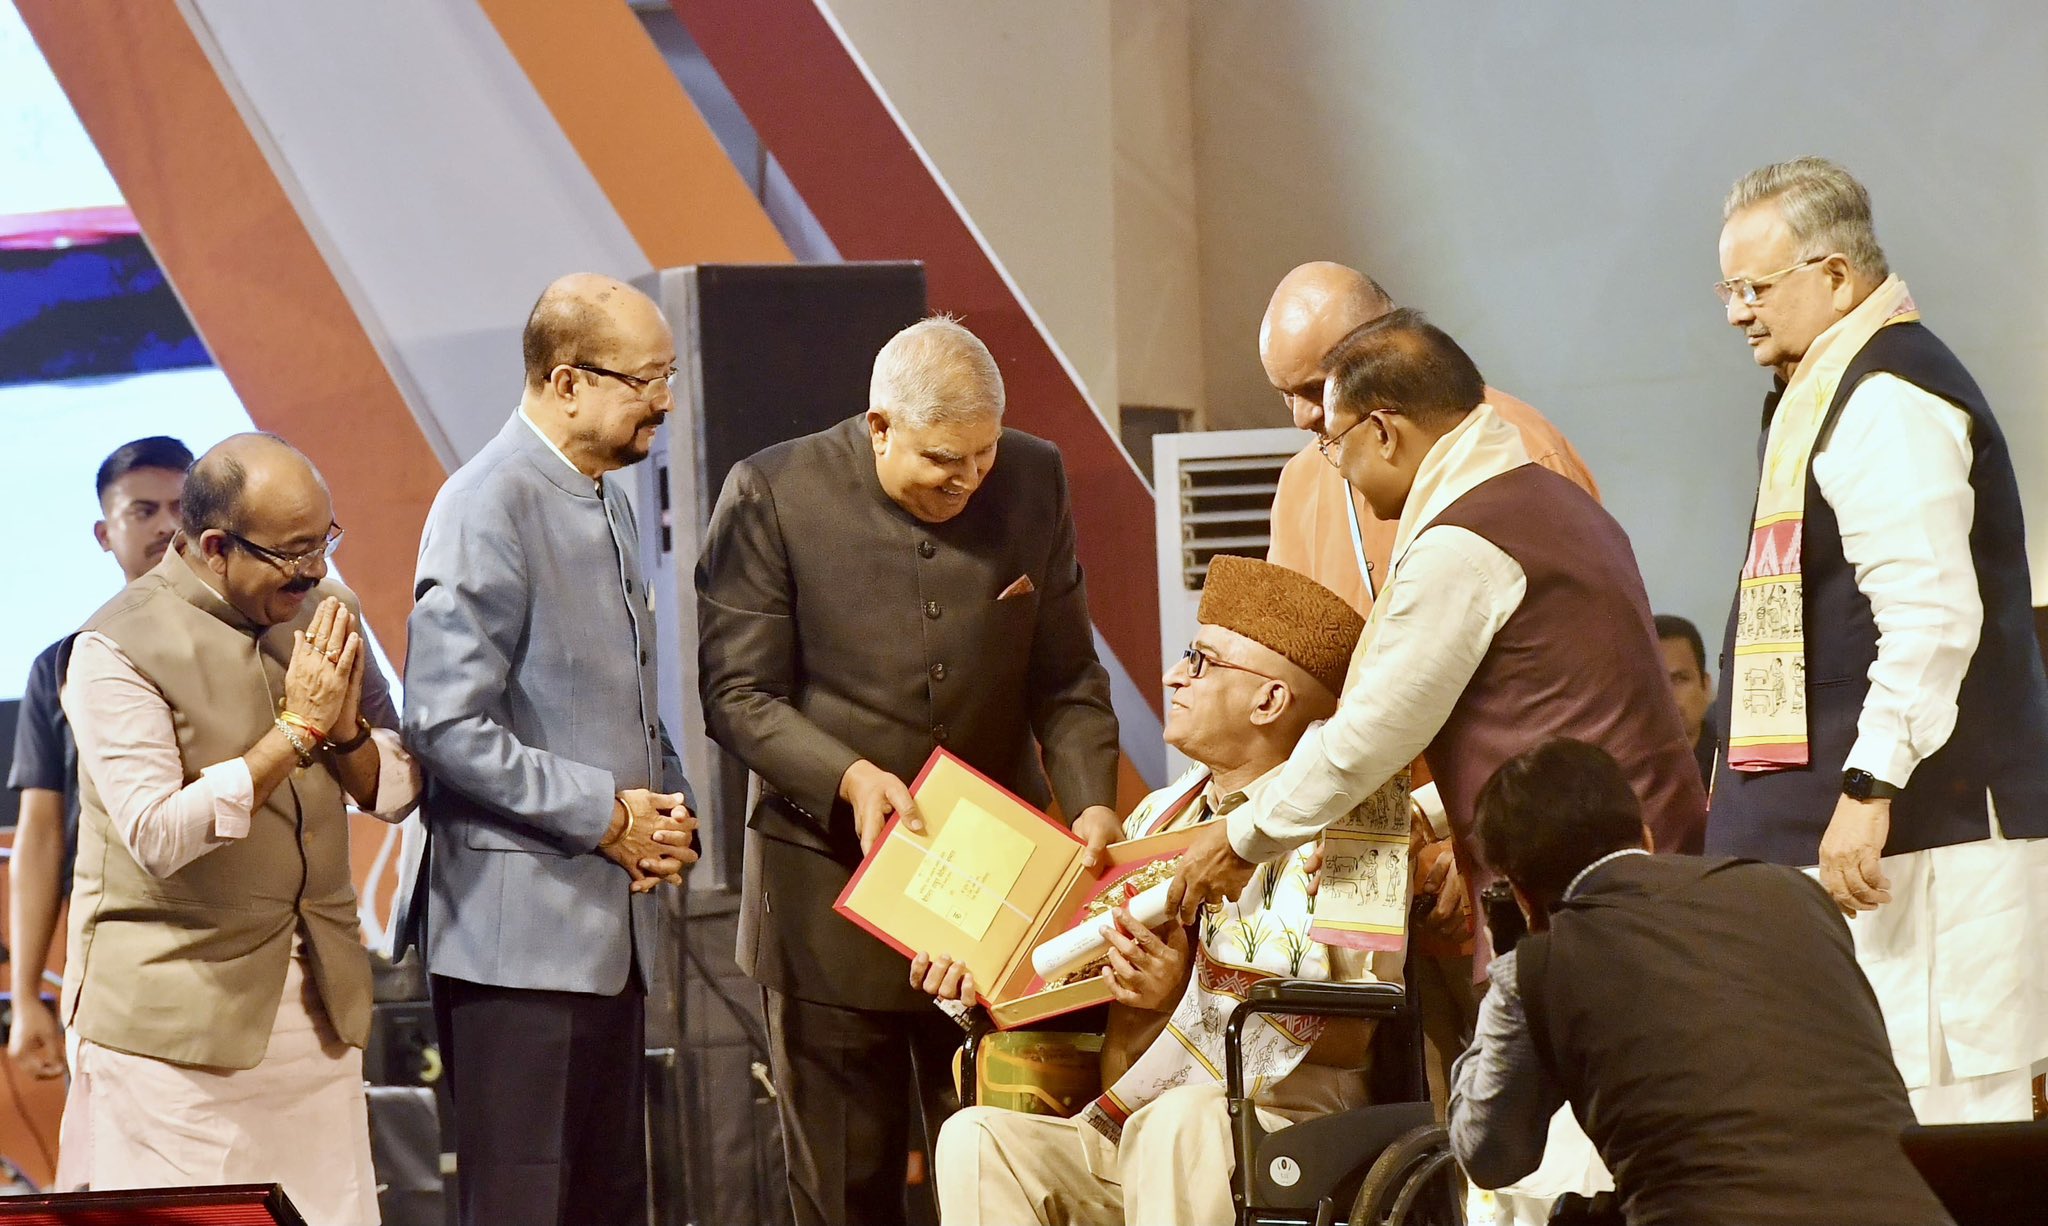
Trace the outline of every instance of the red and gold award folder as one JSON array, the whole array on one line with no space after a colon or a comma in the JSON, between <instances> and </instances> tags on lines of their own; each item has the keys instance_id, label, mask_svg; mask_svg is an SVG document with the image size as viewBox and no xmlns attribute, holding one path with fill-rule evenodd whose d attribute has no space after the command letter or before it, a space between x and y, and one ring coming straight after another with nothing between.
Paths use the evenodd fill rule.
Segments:
<instances>
[{"instance_id":1,"label":"red and gold award folder","mask_svg":"<svg viewBox=\"0 0 2048 1226\"><path fill-rule=\"evenodd\" d=\"M1068 976L1050 985L1033 970L1031 954L1035 947L1116 902L1162 873L1197 834L1195 827L1110 845L1103 866L1082 868L1083 843L1064 827L941 748L935 751L911 787L926 829L915 835L894 817L836 902L834 909L910 958L923 951L965 961L982 1003L998 1027L1008 1029L1112 999L1106 984L1097 975Z\"/></svg>"}]
</instances>

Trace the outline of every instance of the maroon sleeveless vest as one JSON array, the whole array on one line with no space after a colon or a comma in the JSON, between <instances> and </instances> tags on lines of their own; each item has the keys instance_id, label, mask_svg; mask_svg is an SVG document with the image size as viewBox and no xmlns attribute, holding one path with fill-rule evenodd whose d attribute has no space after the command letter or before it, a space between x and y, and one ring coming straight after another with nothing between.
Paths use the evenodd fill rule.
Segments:
<instances>
[{"instance_id":1,"label":"maroon sleeveless vest","mask_svg":"<svg viewBox=\"0 0 2048 1226\"><path fill-rule=\"evenodd\" d=\"M1601 747L1616 759L1636 791L1660 852L1698 853L1702 846L1707 798L1668 683L1644 587L1626 534L1612 516L1575 484L1531 462L1486 480L1452 503L1423 530L1462 527L1488 541L1514 559L1526 576L1525 598L1496 635L1444 726L1424 752L1463 855L1475 908L1479 891L1496 876L1478 856L1473 804L1482 785L1506 760L1552 737L1569 737Z\"/></svg>"}]
</instances>

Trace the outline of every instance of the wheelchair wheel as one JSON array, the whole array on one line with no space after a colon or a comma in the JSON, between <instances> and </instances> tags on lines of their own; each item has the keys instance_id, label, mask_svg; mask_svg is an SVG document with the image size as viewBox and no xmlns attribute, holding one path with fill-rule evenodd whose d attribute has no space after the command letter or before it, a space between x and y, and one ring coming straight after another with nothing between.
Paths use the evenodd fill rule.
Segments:
<instances>
[{"instance_id":1,"label":"wheelchair wheel","mask_svg":"<svg viewBox=\"0 0 2048 1226\"><path fill-rule=\"evenodd\" d=\"M1370 1167L1348 1218L1352 1226L1465 1226L1465 1180L1449 1149L1446 1129L1430 1124L1405 1133L1386 1148Z\"/></svg>"}]
</instances>

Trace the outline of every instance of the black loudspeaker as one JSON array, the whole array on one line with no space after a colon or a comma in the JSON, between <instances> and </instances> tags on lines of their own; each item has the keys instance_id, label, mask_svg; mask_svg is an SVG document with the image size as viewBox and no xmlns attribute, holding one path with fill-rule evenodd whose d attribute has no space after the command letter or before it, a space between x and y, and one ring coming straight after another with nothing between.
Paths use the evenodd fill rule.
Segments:
<instances>
[{"instance_id":1,"label":"black loudspeaker","mask_svg":"<svg viewBox=\"0 0 2048 1226\"><path fill-rule=\"evenodd\" d=\"M434 1015L426 993L426 978L414 955L395 965L373 954L375 1001L363 1062L368 1102L372 1163L379 1187L378 1202L385 1226L446 1226L453 1221L456 1198L452 1170L454 1114L440 1057Z\"/></svg>"},{"instance_id":2,"label":"black loudspeaker","mask_svg":"<svg viewBox=\"0 0 2048 1226\"><path fill-rule=\"evenodd\" d=\"M372 1025L364 1055L364 1078L373 1085L432 1086L440 1083L442 1067L436 1041L432 1008L426 1000L412 1001L379 1001L373 1006Z\"/></svg>"},{"instance_id":3,"label":"black loudspeaker","mask_svg":"<svg viewBox=\"0 0 2048 1226\"><path fill-rule=\"evenodd\" d=\"M875 355L894 334L925 316L926 288L922 264L910 262L825 265L704 265L682 271L693 291L693 315L685 330L686 360L694 375L704 515L733 464L766 447L826 428L868 407L867 396Z\"/></svg>"},{"instance_id":4,"label":"black loudspeaker","mask_svg":"<svg viewBox=\"0 0 2048 1226\"><path fill-rule=\"evenodd\" d=\"M740 972L732 957L737 930L737 899L698 891L690 896L683 972L684 1040L680 1056L681 1113L688 1124L685 1137L688 1169L692 1172L691 1220L698 1222L785 1226L792 1218L777 1110L768 1079L766 1028L760 989Z\"/></svg>"},{"instance_id":5,"label":"black loudspeaker","mask_svg":"<svg viewBox=\"0 0 2048 1226\"><path fill-rule=\"evenodd\" d=\"M195 1188L67 1193L0 1199L0 1222L26 1226L306 1226L304 1219L291 1204L280 1185L250 1184Z\"/></svg>"}]
</instances>

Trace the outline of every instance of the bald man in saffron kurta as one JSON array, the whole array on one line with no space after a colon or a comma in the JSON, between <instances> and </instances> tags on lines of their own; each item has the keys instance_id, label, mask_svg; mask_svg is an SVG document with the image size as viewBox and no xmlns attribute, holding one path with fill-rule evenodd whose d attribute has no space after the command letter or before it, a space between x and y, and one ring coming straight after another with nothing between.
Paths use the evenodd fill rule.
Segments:
<instances>
[{"instance_id":1,"label":"bald man in saffron kurta","mask_svg":"<svg viewBox=\"0 0 2048 1226\"><path fill-rule=\"evenodd\" d=\"M1365 557L1371 565L1373 589L1384 585L1397 525L1380 520L1310 443L1283 467L1272 509L1268 561L1303 573L1347 599L1361 614L1369 613L1372 599L1358 565L1345 503L1352 499ZM1298 428L1322 433L1323 356L1352 330L1388 312L1394 305L1377 283L1356 270L1326 261L1297 266L1277 287L1260 328L1260 356L1270 382L1282 395ZM1531 458L1599 498L1597 483L1574 447L1555 426L1524 402L1489 385L1485 397L1505 422L1517 429Z\"/></svg>"}]
</instances>

